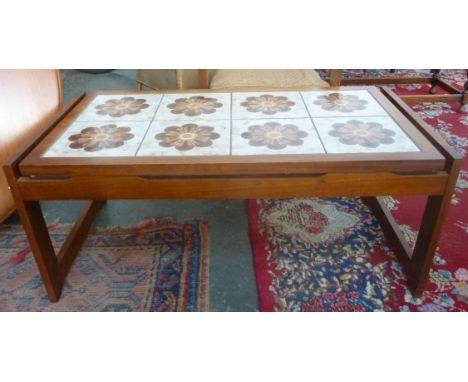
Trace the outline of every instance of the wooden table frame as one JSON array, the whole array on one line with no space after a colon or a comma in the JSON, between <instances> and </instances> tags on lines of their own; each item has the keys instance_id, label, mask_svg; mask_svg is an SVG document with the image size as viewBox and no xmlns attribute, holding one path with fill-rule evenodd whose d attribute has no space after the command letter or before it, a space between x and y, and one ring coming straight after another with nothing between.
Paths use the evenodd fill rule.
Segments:
<instances>
[{"instance_id":1,"label":"wooden table frame","mask_svg":"<svg viewBox=\"0 0 468 382\"><path fill-rule=\"evenodd\" d=\"M60 165L56 158L39 158L48 145L87 104L85 94L77 98L40 132L35 139L3 165L23 225L50 301L58 301L66 276L96 215L106 200L115 199L189 199L250 198L331 197L335 196L360 197L374 211L406 274L409 288L416 297L422 294L461 165L461 158L400 99L391 90L383 88L379 99L391 116L414 126L414 140L419 133L432 145L427 148L428 154L418 152L420 160L402 155L403 159L391 154L381 155L378 161L374 154L354 155L355 160L342 153L328 161L320 154L315 154L317 160L312 163L306 156L283 156L283 161L275 163L274 157L259 157L256 163L247 163L242 156L225 164L212 157L208 162L200 158L188 167L174 159L154 165L149 158L133 158L120 161L112 158L68 158L67 164ZM415 249L411 249L381 198L375 195L429 195ZM43 200L89 200L59 252L55 254L39 202Z\"/></svg>"},{"instance_id":2,"label":"wooden table frame","mask_svg":"<svg viewBox=\"0 0 468 382\"><path fill-rule=\"evenodd\" d=\"M345 78L341 76L341 69L332 69L330 72L330 86L378 85L395 84L413 84L418 83L431 85L428 95L404 95L399 97L408 103L425 102L460 102L459 112L462 113L468 112L468 68L466 71L467 78L462 91L458 89L442 78L440 76L441 69L432 69L430 75L424 76L418 76L398 77L394 76L378 77L351 77ZM447 94L435 94L437 86L441 88L447 92Z\"/></svg>"}]
</instances>

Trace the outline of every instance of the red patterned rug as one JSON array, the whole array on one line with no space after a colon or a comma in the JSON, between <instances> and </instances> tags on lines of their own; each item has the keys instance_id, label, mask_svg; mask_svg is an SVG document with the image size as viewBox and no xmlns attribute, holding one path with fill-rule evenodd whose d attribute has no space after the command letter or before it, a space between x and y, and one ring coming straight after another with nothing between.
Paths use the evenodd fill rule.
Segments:
<instances>
[{"instance_id":1,"label":"red patterned rug","mask_svg":"<svg viewBox=\"0 0 468 382\"><path fill-rule=\"evenodd\" d=\"M406 280L394 255L390 249L374 216L358 199L345 198L319 199L251 200L248 205L250 237L252 244L261 311L468 311L468 195L465 190L468 186L468 164L465 158L435 258L429 281L422 298L414 299L406 287ZM458 103L435 102L411 104L412 108L444 137L453 148L465 156L468 146L468 115L457 113ZM413 244L417 234L425 199L417 197L387 197L386 201L409 242ZM427 94L429 87L426 83L392 86L398 94ZM463 71L446 72L442 75L460 89L466 78Z\"/></svg>"},{"instance_id":2,"label":"red patterned rug","mask_svg":"<svg viewBox=\"0 0 468 382\"><path fill-rule=\"evenodd\" d=\"M21 226L0 226L0 311L207 311L208 304L208 230L206 221L189 221L181 223L151 218L146 218L135 227L97 229L90 232L80 253L73 264L60 299L57 303L49 303L34 261L29 249L27 239ZM59 247L64 241L71 225L52 224L48 226L55 247Z\"/></svg>"}]
</instances>

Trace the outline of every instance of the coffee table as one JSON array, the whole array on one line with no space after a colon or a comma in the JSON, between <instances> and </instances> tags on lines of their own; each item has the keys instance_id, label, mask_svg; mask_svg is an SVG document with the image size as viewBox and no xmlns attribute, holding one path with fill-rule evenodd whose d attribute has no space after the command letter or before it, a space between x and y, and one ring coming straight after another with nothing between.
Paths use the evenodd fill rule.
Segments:
<instances>
[{"instance_id":1,"label":"coffee table","mask_svg":"<svg viewBox=\"0 0 468 382\"><path fill-rule=\"evenodd\" d=\"M3 165L15 202L50 301L59 299L66 276L100 207L109 199L174 199L344 197L361 197L375 213L405 272L409 288L415 296L422 294L461 164L461 158L389 89L372 87L348 87L318 90L298 89L258 89L254 91L114 92L103 92L79 96L29 144ZM411 249L382 200L381 195L429 195L416 245ZM89 200L59 252L55 254L39 203L43 200Z\"/></svg>"}]
</instances>

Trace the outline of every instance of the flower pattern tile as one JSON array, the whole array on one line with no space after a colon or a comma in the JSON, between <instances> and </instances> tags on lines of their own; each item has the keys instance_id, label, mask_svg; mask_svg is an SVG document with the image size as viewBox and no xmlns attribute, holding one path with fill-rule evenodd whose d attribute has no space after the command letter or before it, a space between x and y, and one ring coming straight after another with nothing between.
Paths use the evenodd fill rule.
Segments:
<instances>
[{"instance_id":1,"label":"flower pattern tile","mask_svg":"<svg viewBox=\"0 0 468 382\"><path fill-rule=\"evenodd\" d=\"M168 104L167 106L170 110L172 114L182 114L189 117L194 117L206 114L211 114L216 113L217 109L223 107L223 105L218 99L214 97L204 96L190 96L176 99L173 103Z\"/></svg>"},{"instance_id":2,"label":"flower pattern tile","mask_svg":"<svg viewBox=\"0 0 468 382\"><path fill-rule=\"evenodd\" d=\"M310 119L302 118L304 119L282 119L232 120L232 155L267 155L290 154L302 154L323 153L325 152L313 125Z\"/></svg>"},{"instance_id":3,"label":"flower pattern tile","mask_svg":"<svg viewBox=\"0 0 468 382\"><path fill-rule=\"evenodd\" d=\"M231 107L231 93L188 93L186 94L165 94L154 120L167 121L195 121L218 120L230 119Z\"/></svg>"},{"instance_id":4,"label":"flower pattern tile","mask_svg":"<svg viewBox=\"0 0 468 382\"><path fill-rule=\"evenodd\" d=\"M319 105L323 110L332 111L337 111L345 113L353 112L366 109L369 102L365 100L354 94L345 94L337 92L319 96L318 96L316 101L312 102L316 105Z\"/></svg>"},{"instance_id":5,"label":"flower pattern tile","mask_svg":"<svg viewBox=\"0 0 468 382\"><path fill-rule=\"evenodd\" d=\"M309 117L301 96L299 92L272 92L258 92L232 93L232 119L255 119L276 118L302 118Z\"/></svg>"},{"instance_id":6,"label":"flower pattern tile","mask_svg":"<svg viewBox=\"0 0 468 382\"><path fill-rule=\"evenodd\" d=\"M277 96L269 94L264 94L259 96L251 96L247 97L245 101L241 102L241 106L243 106L249 112L262 114L267 115L273 115L278 113L291 111L291 108L297 104L285 96Z\"/></svg>"},{"instance_id":7,"label":"flower pattern tile","mask_svg":"<svg viewBox=\"0 0 468 382\"><path fill-rule=\"evenodd\" d=\"M131 127L120 127L115 124L110 124L108 125L93 127L87 127L81 130L80 133L69 136L67 140L71 141L68 148L77 149L82 149L88 152L95 152L107 149L116 148L124 145L126 141L128 141L134 138L134 134L131 133Z\"/></svg>"},{"instance_id":8,"label":"flower pattern tile","mask_svg":"<svg viewBox=\"0 0 468 382\"><path fill-rule=\"evenodd\" d=\"M140 156L179 156L230 155L230 120L206 120L204 121L154 121L150 127L146 136L137 155Z\"/></svg>"},{"instance_id":9,"label":"flower pattern tile","mask_svg":"<svg viewBox=\"0 0 468 382\"><path fill-rule=\"evenodd\" d=\"M313 118L314 123L327 152L328 153L373 153L396 152L416 152L420 151L418 148L399 126L394 122L392 118L385 116L378 116L376 117L353 117Z\"/></svg>"},{"instance_id":10,"label":"flower pattern tile","mask_svg":"<svg viewBox=\"0 0 468 382\"><path fill-rule=\"evenodd\" d=\"M149 121L143 122L88 122L80 121L72 124L57 140L46 152L42 157L123 157L135 155L149 125Z\"/></svg>"},{"instance_id":11,"label":"flower pattern tile","mask_svg":"<svg viewBox=\"0 0 468 382\"><path fill-rule=\"evenodd\" d=\"M208 147L213 145L213 141L220 138L220 134L214 131L214 127L201 124L199 125L195 123L188 123L180 126L171 126L164 129L164 132L156 134L155 137L161 147L172 147L180 151L187 151L202 147Z\"/></svg>"},{"instance_id":12,"label":"flower pattern tile","mask_svg":"<svg viewBox=\"0 0 468 382\"><path fill-rule=\"evenodd\" d=\"M312 117L330 117L353 116L385 116L387 113L367 90L331 91L309 91L301 92L308 110Z\"/></svg>"},{"instance_id":13,"label":"flower pattern tile","mask_svg":"<svg viewBox=\"0 0 468 382\"><path fill-rule=\"evenodd\" d=\"M161 94L146 94L130 94L98 95L85 109L78 117L77 121L89 121L93 122L100 121L118 122L125 121L148 121L152 120L159 105L162 98Z\"/></svg>"},{"instance_id":14,"label":"flower pattern tile","mask_svg":"<svg viewBox=\"0 0 468 382\"><path fill-rule=\"evenodd\" d=\"M269 149L274 150L281 150L289 146L300 146L304 144L303 138L308 136L307 132L299 129L297 125L269 121L262 124L250 125L247 130L241 134L242 137L248 140L249 145L256 147L260 147L265 146Z\"/></svg>"},{"instance_id":15,"label":"flower pattern tile","mask_svg":"<svg viewBox=\"0 0 468 382\"><path fill-rule=\"evenodd\" d=\"M366 122L358 120L349 120L344 123L336 123L332 125L332 130L328 132L330 136L337 137L340 142L341 143L349 145L359 145L366 148L374 148L384 144L391 144L395 142L393 137L397 134L389 129L384 128L381 124L374 122Z\"/></svg>"},{"instance_id":16,"label":"flower pattern tile","mask_svg":"<svg viewBox=\"0 0 468 382\"><path fill-rule=\"evenodd\" d=\"M102 104L100 104L95 107L97 115L107 115L111 117L122 117L128 115L132 115L140 113L144 109L150 107L145 98L136 98L132 96L127 96L121 98L111 99L106 101Z\"/></svg>"}]
</instances>

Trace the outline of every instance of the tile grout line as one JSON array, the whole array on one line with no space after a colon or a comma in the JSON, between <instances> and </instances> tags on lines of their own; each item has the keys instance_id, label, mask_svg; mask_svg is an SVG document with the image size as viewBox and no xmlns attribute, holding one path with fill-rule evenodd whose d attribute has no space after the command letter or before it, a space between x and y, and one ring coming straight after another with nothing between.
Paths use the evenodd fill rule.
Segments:
<instances>
[{"instance_id":1,"label":"tile grout line","mask_svg":"<svg viewBox=\"0 0 468 382\"><path fill-rule=\"evenodd\" d=\"M324 150L325 154L329 154L328 153L322 139L321 138L318 130L314 122L306 103L302 93L300 90L299 93L307 112L310 120L320 142Z\"/></svg>"},{"instance_id":2,"label":"tile grout line","mask_svg":"<svg viewBox=\"0 0 468 382\"><path fill-rule=\"evenodd\" d=\"M134 157L137 157L138 154L144 141L145 141L146 137L147 136L151 126L155 119L157 112L159 109L165 96L165 94L163 94L157 107L156 106L156 110L154 113L152 118L149 122L147 129L137 149L134 155Z\"/></svg>"}]
</instances>

